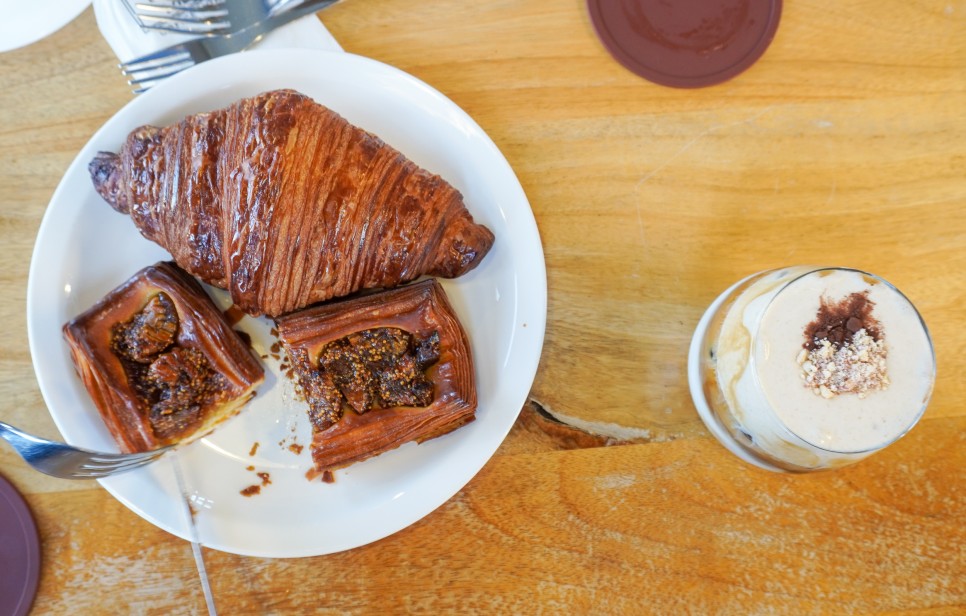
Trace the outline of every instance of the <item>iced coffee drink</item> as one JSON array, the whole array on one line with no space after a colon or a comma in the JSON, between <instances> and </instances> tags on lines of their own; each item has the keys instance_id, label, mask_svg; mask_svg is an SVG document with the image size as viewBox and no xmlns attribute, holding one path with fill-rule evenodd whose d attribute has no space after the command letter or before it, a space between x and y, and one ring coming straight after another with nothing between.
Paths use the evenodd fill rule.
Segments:
<instances>
[{"instance_id":1,"label":"iced coffee drink","mask_svg":"<svg viewBox=\"0 0 966 616\"><path fill-rule=\"evenodd\" d=\"M921 317L906 297L881 278L853 269L798 266L760 273L741 281L718 297L702 318L692 340L689 362L690 390L700 415L714 435L731 451L748 461L771 470L806 471L834 468L853 463L890 444L911 429L925 410L934 383L935 363L931 340Z\"/></svg>"}]
</instances>

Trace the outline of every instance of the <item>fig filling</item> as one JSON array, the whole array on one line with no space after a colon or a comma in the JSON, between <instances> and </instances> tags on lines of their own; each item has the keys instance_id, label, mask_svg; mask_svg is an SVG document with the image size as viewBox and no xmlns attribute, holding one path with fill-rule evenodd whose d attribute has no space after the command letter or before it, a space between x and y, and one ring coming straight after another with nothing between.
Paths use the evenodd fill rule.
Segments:
<instances>
[{"instance_id":1,"label":"fig filling","mask_svg":"<svg viewBox=\"0 0 966 616\"><path fill-rule=\"evenodd\" d=\"M213 370L206 356L199 350L177 344L177 335L180 323L173 301L162 292L151 297L143 308L129 320L113 325L111 347L113 352L121 361L129 382L141 403L156 436L163 441L173 441L190 430L202 421L205 407L223 398L227 385L223 376Z\"/></svg>"},{"instance_id":2,"label":"fig filling","mask_svg":"<svg viewBox=\"0 0 966 616\"><path fill-rule=\"evenodd\" d=\"M855 394L864 399L872 391L885 389L890 383L886 369L886 346L881 325L872 314L874 303L868 299L868 293L854 293L836 302L823 297L815 319L805 327L803 347L797 358L805 385L824 398L830 399L842 394Z\"/></svg>"},{"instance_id":3,"label":"fig filling","mask_svg":"<svg viewBox=\"0 0 966 616\"><path fill-rule=\"evenodd\" d=\"M323 431L338 421L348 408L362 415L372 410L399 407L427 407L434 400L434 384L425 372L440 358L438 331L422 339L398 328L385 327L365 330L351 334L327 344L320 353L314 372L301 380L305 394L310 406L309 416L316 428Z\"/></svg>"}]
</instances>

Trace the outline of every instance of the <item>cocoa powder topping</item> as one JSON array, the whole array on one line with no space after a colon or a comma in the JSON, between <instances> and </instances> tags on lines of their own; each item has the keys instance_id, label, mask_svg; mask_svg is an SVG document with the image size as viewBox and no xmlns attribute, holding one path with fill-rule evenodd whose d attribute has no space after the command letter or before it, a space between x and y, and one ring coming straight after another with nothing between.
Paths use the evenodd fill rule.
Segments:
<instances>
[{"instance_id":1,"label":"cocoa powder topping","mask_svg":"<svg viewBox=\"0 0 966 616\"><path fill-rule=\"evenodd\" d=\"M826 297L822 297L819 310L814 321L808 324L805 330L805 341L803 346L807 350L812 350L820 346L822 340L828 340L834 347L839 348L851 341L857 332L864 329L866 333L875 340L881 339L881 326L872 315L874 303L868 299L868 292L854 293L834 303Z\"/></svg>"}]
</instances>

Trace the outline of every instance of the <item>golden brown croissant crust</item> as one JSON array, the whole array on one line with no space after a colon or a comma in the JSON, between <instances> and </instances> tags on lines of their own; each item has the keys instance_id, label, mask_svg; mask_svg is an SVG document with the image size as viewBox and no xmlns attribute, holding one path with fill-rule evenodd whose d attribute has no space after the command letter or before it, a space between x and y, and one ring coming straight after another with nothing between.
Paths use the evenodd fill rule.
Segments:
<instances>
[{"instance_id":1,"label":"golden brown croissant crust","mask_svg":"<svg viewBox=\"0 0 966 616\"><path fill-rule=\"evenodd\" d=\"M229 290L236 305L250 314L279 315L329 298L344 296L365 288L389 288L425 275L455 278L475 267L492 246L493 235L486 227L474 223L458 191L440 177L424 170L377 137L351 124L329 109L296 92L282 89L241 100L221 110L189 116L168 128L143 127L131 132L119 153L100 152L89 167L96 190L118 211L129 214L143 235L166 248L181 267L212 285Z\"/></svg>"},{"instance_id":2,"label":"golden brown croissant crust","mask_svg":"<svg viewBox=\"0 0 966 616\"><path fill-rule=\"evenodd\" d=\"M263 381L264 370L203 289L194 279L170 263L160 263L143 269L63 328L76 369L103 419L123 452L145 451L198 438L235 413L254 395L256 386Z\"/></svg>"},{"instance_id":3,"label":"golden brown croissant crust","mask_svg":"<svg viewBox=\"0 0 966 616\"><path fill-rule=\"evenodd\" d=\"M433 279L395 289L313 307L277 319L277 326L302 392L308 401L313 428L312 454L316 473L335 470L395 448L409 441L420 442L449 432L474 419L477 400L472 357L467 338L441 286Z\"/></svg>"}]
</instances>

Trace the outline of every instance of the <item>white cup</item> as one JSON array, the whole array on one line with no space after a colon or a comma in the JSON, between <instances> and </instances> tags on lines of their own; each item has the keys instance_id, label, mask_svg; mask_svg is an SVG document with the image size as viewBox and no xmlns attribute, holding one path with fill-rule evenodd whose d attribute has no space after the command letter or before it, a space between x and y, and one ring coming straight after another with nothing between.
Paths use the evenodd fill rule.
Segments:
<instances>
[{"instance_id":1,"label":"white cup","mask_svg":"<svg viewBox=\"0 0 966 616\"><path fill-rule=\"evenodd\" d=\"M796 266L757 273L736 283L713 302L699 322L690 347L688 373L691 394L698 411L709 430L726 448L746 461L768 470L802 472L835 468L854 463L898 440L916 424L927 406L935 378L935 357L927 328L911 302L891 284L876 276L850 268Z\"/></svg>"}]
</instances>

